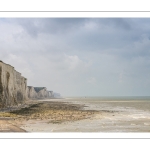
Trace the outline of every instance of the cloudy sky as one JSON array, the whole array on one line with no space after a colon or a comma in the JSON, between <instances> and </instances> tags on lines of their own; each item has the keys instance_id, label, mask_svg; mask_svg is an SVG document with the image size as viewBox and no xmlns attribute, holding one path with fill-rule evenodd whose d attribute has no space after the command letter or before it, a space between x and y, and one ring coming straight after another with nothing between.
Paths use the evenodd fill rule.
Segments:
<instances>
[{"instance_id":1,"label":"cloudy sky","mask_svg":"<svg viewBox=\"0 0 150 150\"><path fill-rule=\"evenodd\" d=\"M41 18L0 18L0 59L6 63L8 63L15 67L16 70L22 73L22 75L28 79L28 85L46 87L50 90L61 93L62 96L149 96L150 86L150 19L138 18Z\"/></svg>"}]
</instances>

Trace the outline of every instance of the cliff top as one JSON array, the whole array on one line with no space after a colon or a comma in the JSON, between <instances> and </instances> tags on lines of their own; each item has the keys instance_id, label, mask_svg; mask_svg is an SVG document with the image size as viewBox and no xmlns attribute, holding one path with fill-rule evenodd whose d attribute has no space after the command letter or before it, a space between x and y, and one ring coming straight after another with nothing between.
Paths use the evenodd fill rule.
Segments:
<instances>
[{"instance_id":1,"label":"cliff top","mask_svg":"<svg viewBox=\"0 0 150 150\"><path fill-rule=\"evenodd\" d=\"M1 60L0 61L0 62L6 65L8 65L13 68L15 68L9 64L5 63Z\"/></svg>"},{"instance_id":2,"label":"cliff top","mask_svg":"<svg viewBox=\"0 0 150 150\"><path fill-rule=\"evenodd\" d=\"M35 91L38 92L41 90L42 90L47 87L34 87Z\"/></svg>"}]
</instances>

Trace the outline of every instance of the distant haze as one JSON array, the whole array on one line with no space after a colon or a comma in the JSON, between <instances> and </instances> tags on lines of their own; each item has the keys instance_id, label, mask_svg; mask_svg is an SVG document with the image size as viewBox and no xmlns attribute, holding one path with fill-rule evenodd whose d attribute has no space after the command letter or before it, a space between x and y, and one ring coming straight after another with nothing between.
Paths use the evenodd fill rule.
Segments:
<instances>
[{"instance_id":1,"label":"distant haze","mask_svg":"<svg viewBox=\"0 0 150 150\"><path fill-rule=\"evenodd\" d=\"M150 96L150 18L41 18L0 18L0 59L6 63L10 64L25 77L28 79L28 85L36 87L47 87L47 89L52 90L59 93L63 96Z\"/></svg>"}]
</instances>

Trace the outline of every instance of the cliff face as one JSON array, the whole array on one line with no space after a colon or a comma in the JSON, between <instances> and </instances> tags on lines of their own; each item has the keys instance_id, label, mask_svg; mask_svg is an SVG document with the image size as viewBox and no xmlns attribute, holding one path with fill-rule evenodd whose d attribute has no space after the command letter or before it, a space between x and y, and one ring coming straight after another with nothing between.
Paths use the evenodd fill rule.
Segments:
<instances>
[{"instance_id":1,"label":"cliff face","mask_svg":"<svg viewBox=\"0 0 150 150\"><path fill-rule=\"evenodd\" d=\"M29 86L27 88L27 95L29 99L37 99L37 94L34 88L35 87Z\"/></svg>"},{"instance_id":2,"label":"cliff face","mask_svg":"<svg viewBox=\"0 0 150 150\"><path fill-rule=\"evenodd\" d=\"M48 92L46 88L45 87L39 88L40 87L35 87L35 91L37 91L37 97L42 99L47 98L48 98Z\"/></svg>"},{"instance_id":3,"label":"cliff face","mask_svg":"<svg viewBox=\"0 0 150 150\"><path fill-rule=\"evenodd\" d=\"M46 91L48 90L44 87L36 87L28 86L27 88L27 79L21 76L21 73L17 72L11 65L3 63L4 62L0 61L0 108L9 107L9 106L18 105L20 102L21 104L27 99L39 99L54 98L56 94L51 91Z\"/></svg>"},{"instance_id":4,"label":"cliff face","mask_svg":"<svg viewBox=\"0 0 150 150\"><path fill-rule=\"evenodd\" d=\"M27 92L28 98L33 99L41 99L52 98L51 93L50 95L48 90L47 92L47 89L44 87L36 87L28 86L27 89L28 89Z\"/></svg>"},{"instance_id":5,"label":"cliff face","mask_svg":"<svg viewBox=\"0 0 150 150\"><path fill-rule=\"evenodd\" d=\"M56 98L61 98L61 97L60 93L53 93L53 97Z\"/></svg>"},{"instance_id":6,"label":"cliff face","mask_svg":"<svg viewBox=\"0 0 150 150\"><path fill-rule=\"evenodd\" d=\"M48 91L48 95L50 98L54 98L54 94L53 91Z\"/></svg>"},{"instance_id":7,"label":"cliff face","mask_svg":"<svg viewBox=\"0 0 150 150\"><path fill-rule=\"evenodd\" d=\"M21 76L21 73L17 72L11 65L6 64L1 61L0 62L0 107L6 107L16 105L20 103L23 103L25 99L27 99L26 91L27 89L27 79Z\"/></svg>"}]
</instances>

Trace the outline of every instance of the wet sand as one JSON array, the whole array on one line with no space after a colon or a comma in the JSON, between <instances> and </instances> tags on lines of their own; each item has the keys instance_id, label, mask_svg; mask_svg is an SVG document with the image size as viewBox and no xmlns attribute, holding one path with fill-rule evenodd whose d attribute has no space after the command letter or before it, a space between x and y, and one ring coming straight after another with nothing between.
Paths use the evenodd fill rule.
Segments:
<instances>
[{"instance_id":1,"label":"wet sand","mask_svg":"<svg viewBox=\"0 0 150 150\"><path fill-rule=\"evenodd\" d=\"M5 119L0 118L0 132L26 132L26 130L19 128L21 127L16 126L16 124L13 124L11 120L10 122L10 119L3 118Z\"/></svg>"},{"instance_id":2,"label":"wet sand","mask_svg":"<svg viewBox=\"0 0 150 150\"><path fill-rule=\"evenodd\" d=\"M58 99L44 100L34 101L27 104L26 107L19 110L16 110L11 112L7 112L6 116L10 118L9 123L20 129L24 129L21 131L31 132L150 132L150 100L109 100L89 99L85 99L75 98L73 99ZM0 118L2 115L0 112Z\"/></svg>"}]
</instances>

